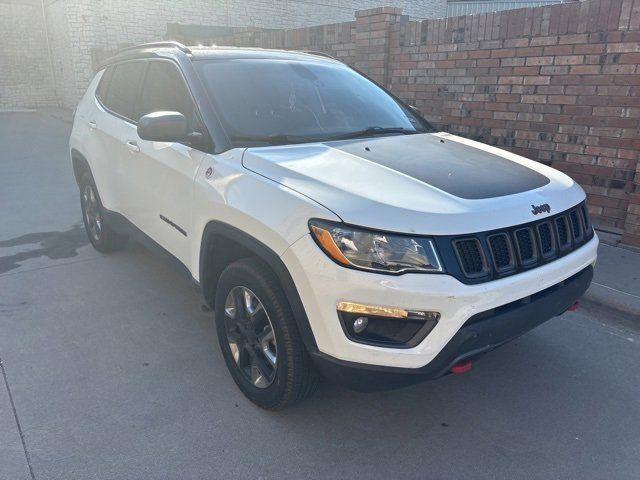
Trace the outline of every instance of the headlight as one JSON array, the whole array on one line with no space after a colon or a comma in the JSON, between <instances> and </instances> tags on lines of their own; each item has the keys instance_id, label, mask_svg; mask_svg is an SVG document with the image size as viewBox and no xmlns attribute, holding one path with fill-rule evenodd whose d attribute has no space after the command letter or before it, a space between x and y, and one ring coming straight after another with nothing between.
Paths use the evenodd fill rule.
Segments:
<instances>
[{"instance_id":1,"label":"headlight","mask_svg":"<svg viewBox=\"0 0 640 480\"><path fill-rule=\"evenodd\" d=\"M381 232L377 232L325 221L313 220L309 222L313 238L328 256L336 262L342 265L364 270L388 273L417 272L443 272L433 241L427 238Z\"/></svg>"}]
</instances>

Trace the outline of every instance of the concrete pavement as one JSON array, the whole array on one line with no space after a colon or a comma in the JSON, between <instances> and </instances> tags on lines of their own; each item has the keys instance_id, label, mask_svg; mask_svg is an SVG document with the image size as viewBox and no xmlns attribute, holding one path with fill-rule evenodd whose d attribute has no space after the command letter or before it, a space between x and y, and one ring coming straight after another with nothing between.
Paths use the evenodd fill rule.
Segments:
<instances>
[{"instance_id":1,"label":"concrete pavement","mask_svg":"<svg viewBox=\"0 0 640 480\"><path fill-rule=\"evenodd\" d=\"M635 479L640 477L640 370L640 335L602 312L586 309L559 317L477 362L471 372L387 393L359 394L325 383L310 400L280 414L262 411L243 398L227 372L217 345L212 316L187 280L135 243L122 252L105 256L94 251L80 235L78 196L65 147L69 125L41 113L0 115L0 212L3 222L0 239L0 357L6 377L0 386L0 479L293 478L324 478Z\"/></svg>"},{"instance_id":2,"label":"concrete pavement","mask_svg":"<svg viewBox=\"0 0 640 480\"><path fill-rule=\"evenodd\" d=\"M601 242L598 253L598 260L595 270L594 280L585 296L585 300L602 307L611 309L623 316L629 317L629 322L637 323L637 327L640 328L640 252L615 246Z\"/></svg>"}]
</instances>

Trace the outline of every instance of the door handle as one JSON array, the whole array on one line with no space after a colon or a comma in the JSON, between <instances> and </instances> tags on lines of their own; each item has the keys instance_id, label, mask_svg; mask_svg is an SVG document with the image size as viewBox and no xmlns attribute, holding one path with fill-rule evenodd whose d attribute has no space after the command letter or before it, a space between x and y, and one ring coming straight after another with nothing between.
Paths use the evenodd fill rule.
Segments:
<instances>
[{"instance_id":1,"label":"door handle","mask_svg":"<svg viewBox=\"0 0 640 480\"><path fill-rule=\"evenodd\" d=\"M92 129L96 129L97 127L97 125L95 121L88 121L88 126Z\"/></svg>"},{"instance_id":2,"label":"door handle","mask_svg":"<svg viewBox=\"0 0 640 480\"><path fill-rule=\"evenodd\" d=\"M131 141L131 140L126 142L128 149L132 152L139 152L140 150L140 148L135 141Z\"/></svg>"}]
</instances>

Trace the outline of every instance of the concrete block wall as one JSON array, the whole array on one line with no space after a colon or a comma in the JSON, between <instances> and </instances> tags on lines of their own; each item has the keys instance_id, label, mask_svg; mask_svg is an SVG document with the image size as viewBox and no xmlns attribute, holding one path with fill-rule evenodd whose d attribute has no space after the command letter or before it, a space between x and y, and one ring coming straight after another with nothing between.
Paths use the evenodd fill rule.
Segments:
<instances>
[{"instance_id":1,"label":"concrete block wall","mask_svg":"<svg viewBox=\"0 0 640 480\"><path fill-rule=\"evenodd\" d=\"M59 102L54 90L48 52L41 6L39 2L1 0L0 5L0 109L13 108L32 108L50 106L57 106Z\"/></svg>"},{"instance_id":2,"label":"concrete block wall","mask_svg":"<svg viewBox=\"0 0 640 480\"><path fill-rule=\"evenodd\" d=\"M58 0L47 5L44 13L45 19L48 29L51 48L51 59L53 66L55 91L61 105L69 108L73 108L77 101L78 93L76 87L76 69L72 52L72 41L69 26L68 9L68 0Z\"/></svg>"}]
</instances>

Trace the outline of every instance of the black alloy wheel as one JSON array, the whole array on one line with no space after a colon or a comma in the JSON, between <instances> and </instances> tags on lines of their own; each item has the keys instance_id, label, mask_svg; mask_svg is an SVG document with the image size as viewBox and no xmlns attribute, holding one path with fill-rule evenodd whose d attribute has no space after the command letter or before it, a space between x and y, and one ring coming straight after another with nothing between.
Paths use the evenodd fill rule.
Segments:
<instances>
[{"instance_id":1,"label":"black alloy wheel","mask_svg":"<svg viewBox=\"0 0 640 480\"><path fill-rule=\"evenodd\" d=\"M102 234L103 219L100 210L97 197L91 184L86 184L83 189L82 196L84 219L87 231L89 235L94 241L99 242Z\"/></svg>"},{"instance_id":2,"label":"black alloy wheel","mask_svg":"<svg viewBox=\"0 0 640 480\"><path fill-rule=\"evenodd\" d=\"M218 341L227 367L234 381L246 397L260 407L273 410L282 409L308 397L316 388L319 378L299 332L292 310L278 278L266 263L257 257L248 257L236 261L227 266L221 274L217 284L214 307Z\"/></svg>"},{"instance_id":3,"label":"black alloy wheel","mask_svg":"<svg viewBox=\"0 0 640 480\"><path fill-rule=\"evenodd\" d=\"M242 286L236 286L228 293L225 305L225 326L227 341L234 360L245 378L253 385L258 388L266 388L272 384L276 375L278 350L274 332L269 315L261 301L249 288Z\"/></svg>"}]
</instances>

